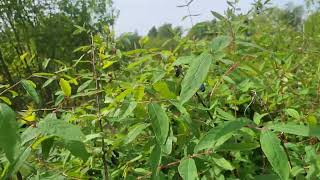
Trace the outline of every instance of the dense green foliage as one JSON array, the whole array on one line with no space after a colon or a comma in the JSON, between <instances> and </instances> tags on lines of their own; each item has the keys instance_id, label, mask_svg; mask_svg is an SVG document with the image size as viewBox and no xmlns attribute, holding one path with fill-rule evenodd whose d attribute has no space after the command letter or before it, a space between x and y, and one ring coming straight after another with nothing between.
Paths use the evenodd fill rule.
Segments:
<instances>
[{"instance_id":1,"label":"dense green foliage","mask_svg":"<svg viewBox=\"0 0 320 180\"><path fill-rule=\"evenodd\" d=\"M315 2L308 1L308 17L301 7L289 6L285 9L267 6L268 1L257 1L250 12L244 14L237 12L237 4L228 1L229 7L224 15L212 12L213 20L196 24L185 34L181 28L166 24L151 29L146 37L142 37L135 33L127 33L116 37L113 28L117 13L111 2L100 0L56 0L5 0L0 3L0 179L182 179L186 180L203 179L320 179L320 159L319 150L320 127L319 122L320 112L320 16Z\"/></svg>"}]
</instances>

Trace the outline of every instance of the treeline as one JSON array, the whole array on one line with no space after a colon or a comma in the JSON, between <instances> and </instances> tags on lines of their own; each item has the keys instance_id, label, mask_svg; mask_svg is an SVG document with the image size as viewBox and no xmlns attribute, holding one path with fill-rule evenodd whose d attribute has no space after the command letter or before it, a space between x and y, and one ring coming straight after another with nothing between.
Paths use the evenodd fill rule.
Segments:
<instances>
[{"instance_id":1,"label":"treeline","mask_svg":"<svg viewBox=\"0 0 320 180\"><path fill-rule=\"evenodd\" d=\"M319 157L320 79L320 10L317 1L307 0L307 7L289 5L284 8L271 7L270 0L256 0L249 12L238 11L237 1L227 1L229 7L223 15L212 11L212 19L195 25L188 30L168 24L152 27L146 36L135 33L125 33L118 36L114 31L118 12L111 1L99 0L1 0L0 8L0 179L182 179L187 180L204 179L320 179ZM186 18L197 18L189 14ZM192 5L192 1L183 7Z\"/></svg>"},{"instance_id":2,"label":"treeline","mask_svg":"<svg viewBox=\"0 0 320 180\"><path fill-rule=\"evenodd\" d=\"M72 52L77 48L88 43L90 39L86 33L81 33L81 28L93 30L94 33L102 32L103 26L108 25L113 26L117 16L118 11L114 8L112 2L102 1L87 1L79 0L75 1L61 0L43 0L39 1L21 0L5 0L0 2L0 31L0 45L1 81L12 84L23 77L34 72L43 72L43 62L50 60L54 61L58 60L68 64L79 57L79 54ZM320 29L316 25L319 20L319 13L316 11L311 14L305 14L302 6L297 7L290 4L286 9L270 8L263 16L272 15L274 23L286 25L298 32L304 31L308 38L314 40L318 39L317 33ZM149 48L174 49L185 33L182 27L174 27L170 24L165 24L158 27L152 27L148 33L148 42L144 48ZM219 23L214 19L210 21L198 23L187 32L186 36L193 40L209 39L215 37L219 32ZM136 33L129 32L121 35L117 38L117 47L124 50L130 50L142 47L139 42L143 37ZM252 19L244 19L246 27L242 27L248 37L254 33L254 27L259 19L264 19L260 15ZM54 66L50 66L51 70L47 68L47 71L55 71Z\"/></svg>"}]
</instances>

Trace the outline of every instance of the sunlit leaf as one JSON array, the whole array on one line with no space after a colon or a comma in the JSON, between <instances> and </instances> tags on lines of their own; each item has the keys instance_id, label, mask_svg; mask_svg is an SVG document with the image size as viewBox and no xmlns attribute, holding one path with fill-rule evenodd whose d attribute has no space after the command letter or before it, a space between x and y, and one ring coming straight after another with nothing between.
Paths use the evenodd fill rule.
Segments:
<instances>
[{"instance_id":1,"label":"sunlit leaf","mask_svg":"<svg viewBox=\"0 0 320 180\"><path fill-rule=\"evenodd\" d=\"M153 88L163 97L169 99L173 99L177 96L172 92L171 92L166 82L162 81L159 81L153 85Z\"/></svg>"},{"instance_id":2,"label":"sunlit leaf","mask_svg":"<svg viewBox=\"0 0 320 180\"><path fill-rule=\"evenodd\" d=\"M12 103L9 98L8 98L4 96L0 96L0 98L1 100L9 105L12 105Z\"/></svg>"},{"instance_id":3,"label":"sunlit leaf","mask_svg":"<svg viewBox=\"0 0 320 180\"><path fill-rule=\"evenodd\" d=\"M67 81L62 78L61 78L59 82L60 87L64 94L64 95L68 97L71 96L71 90L72 90L70 85L68 81Z\"/></svg>"}]
</instances>

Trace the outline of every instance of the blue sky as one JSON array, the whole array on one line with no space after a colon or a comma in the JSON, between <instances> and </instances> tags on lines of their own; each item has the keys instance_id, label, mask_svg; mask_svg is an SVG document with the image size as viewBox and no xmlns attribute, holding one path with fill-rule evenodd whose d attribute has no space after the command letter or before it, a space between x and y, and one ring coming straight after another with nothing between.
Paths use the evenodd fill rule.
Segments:
<instances>
[{"instance_id":1,"label":"blue sky","mask_svg":"<svg viewBox=\"0 0 320 180\"><path fill-rule=\"evenodd\" d=\"M187 9L181 8L177 8L177 4L178 5L184 4L185 0L114 0L115 6L120 12L115 28L118 35L124 32L132 32L137 31L140 35L145 35L152 26L158 26L164 23L171 23L176 26L181 26L185 28L190 27L190 21L186 20L182 21L182 17L188 14ZM194 0L191 7L191 12L195 14L202 14L199 16L194 18L195 23L198 22L212 19L212 16L210 12L212 10L222 13L226 10L227 7L226 0ZM271 0L271 3L278 6L283 6L289 2L293 2L295 4L302 4L304 0ZM242 11L247 11L250 7L253 1L254 0L240 0L239 4L238 4Z\"/></svg>"}]
</instances>

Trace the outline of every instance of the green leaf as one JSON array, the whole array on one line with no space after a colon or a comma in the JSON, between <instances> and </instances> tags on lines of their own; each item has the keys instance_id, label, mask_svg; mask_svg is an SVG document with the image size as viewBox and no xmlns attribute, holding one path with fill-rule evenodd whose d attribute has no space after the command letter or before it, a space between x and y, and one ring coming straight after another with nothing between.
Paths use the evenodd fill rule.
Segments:
<instances>
[{"instance_id":1,"label":"green leaf","mask_svg":"<svg viewBox=\"0 0 320 180\"><path fill-rule=\"evenodd\" d=\"M174 66L177 65L175 66L180 65L191 64L192 62L196 57L197 56L192 55L190 56L182 56L178 58L178 59L174 61L172 65Z\"/></svg>"},{"instance_id":2,"label":"green leaf","mask_svg":"<svg viewBox=\"0 0 320 180\"><path fill-rule=\"evenodd\" d=\"M56 98L55 102L55 106L57 106L64 100L64 96L65 95L61 94Z\"/></svg>"},{"instance_id":3,"label":"green leaf","mask_svg":"<svg viewBox=\"0 0 320 180\"><path fill-rule=\"evenodd\" d=\"M162 153L166 155L170 155L172 152L172 148L173 140L176 138L172 136L174 135L171 136L170 135L167 139L166 143L163 145L161 145Z\"/></svg>"},{"instance_id":4,"label":"green leaf","mask_svg":"<svg viewBox=\"0 0 320 180\"><path fill-rule=\"evenodd\" d=\"M57 77L55 76L51 77L50 79L46 80L44 84L43 83L42 88L44 88L48 86L50 84L55 80L56 80Z\"/></svg>"},{"instance_id":5,"label":"green leaf","mask_svg":"<svg viewBox=\"0 0 320 180\"><path fill-rule=\"evenodd\" d=\"M106 61L102 64L104 64L103 67L103 69L105 69L109 67L116 62L118 61Z\"/></svg>"},{"instance_id":6,"label":"green leaf","mask_svg":"<svg viewBox=\"0 0 320 180\"><path fill-rule=\"evenodd\" d=\"M242 45L248 47L256 48L262 51L268 51L266 49L262 48L262 47L257 45L257 44L252 43L243 41L237 41L235 42L239 45Z\"/></svg>"},{"instance_id":7,"label":"green leaf","mask_svg":"<svg viewBox=\"0 0 320 180\"><path fill-rule=\"evenodd\" d=\"M45 69L46 69L48 65L51 60L50 58L47 58L43 60L42 64L42 68Z\"/></svg>"},{"instance_id":8,"label":"green leaf","mask_svg":"<svg viewBox=\"0 0 320 180\"><path fill-rule=\"evenodd\" d=\"M198 152L198 151L206 149L213 148L218 140L224 136L235 131L240 129L246 125L247 125L251 122L249 120L245 119L238 119L236 120L227 122L223 124L213 128L204 136L201 138L199 142L196 146L194 152Z\"/></svg>"},{"instance_id":9,"label":"green leaf","mask_svg":"<svg viewBox=\"0 0 320 180\"><path fill-rule=\"evenodd\" d=\"M222 168L226 170L232 171L233 169L234 171L234 168L231 163L224 158L220 156L216 155L215 154L212 158L215 163Z\"/></svg>"},{"instance_id":10,"label":"green leaf","mask_svg":"<svg viewBox=\"0 0 320 180\"><path fill-rule=\"evenodd\" d=\"M82 91L88 87L92 82L94 80L89 80L85 82L80 86L78 87L77 92L78 93Z\"/></svg>"},{"instance_id":11,"label":"green leaf","mask_svg":"<svg viewBox=\"0 0 320 180\"><path fill-rule=\"evenodd\" d=\"M25 145L28 141L29 142L34 139L40 135L40 133L38 129L31 126L26 129L25 130L21 135L21 145Z\"/></svg>"},{"instance_id":12,"label":"green leaf","mask_svg":"<svg viewBox=\"0 0 320 180\"><path fill-rule=\"evenodd\" d=\"M85 137L84 135L78 126L74 125L62 120L56 118L55 114L49 114L43 120L42 119L38 125L39 130L44 134L48 135L55 136L59 137L65 140L76 141L80 141L84 139Z\"/></svg>"},{"instance_id":13,"label":"green leaf","mask_svg":"<svg viewBox=\"0 0 320 180\"><path fill-rule=\"evenodd\" d=\"M225 120L232 121L237 119L230 113L226 112L219 108L216 108L216 110L220 118Z\"/></svg>"},{"instance_id":14,"label":"green leaf","mask_svg":"<svg viewBox=\"0 0 320 180\"><path fill-rule=\"evenodd\" d=\"M82 159L83 161L87 161L87 159L88 159L90 155L87 151L83 142L79 141L64 141L64 145L66 149L68 149L71 153L73 155L76 157L78 157Z\"/></svg>"},{"instance_id":15,"label":"green leaf","mask_svg":"<svg viewBox=\"0 0 320 180\"><path fill-rule=\"evenodd\" d=\"M296 119L300 119L300 114L294 109L286 109L285 112L290 116Z\"/></svg>"},{"instance_id":16,"label":"green leaf","mask_svg":"<svg viewBox=\"0 0 320 180\"><path fill-rule=\"evenodd\" d=\"M16 159L10 164L9 169L7 174L7 178L8 178L14 175L21 167L26 161L29 156L31 153L31 148L29 147L27 148L21 152L20 153Z\"/></svg>"},{"instance_id":17,"label":"green leaf","mask_svg":"<svg viewBox=\"0 0 320 180\"><path fill-rule=\"evenodd\" d=\"M261 147L268 160L273 168L273 169L279 176L282 180L285 180L289 179L289 175L290 171L288 160L285 152L280 143L280 141L276 135L270 131L268 130L269 131L264 131L261 133L260 140Z\"/></svg>"},{"instance_id":18,"label":"green leaf","mask_svg":"<svg viewBox=\"0 0 320 180\"><path fill-rule=\"evenodd\" d=\"M54 137L49 137L51 138L48 138L41 142L41 146L42 154L43 158L46 159L49 157L49 154L54 142Z\"/></svg>"},{"instance_id":19,"label":"green leaf","mask_svg":"<svg viewBox=\"0 0 320 180\"><path fill-rule=\"evenodd\" d=\"M198 127L196 123L191 119L190 115L185 107L184 107L177 101L170 100L171 103L179 110L181 114L180 116L183 120L188 126L190 130L191 128L192 133L196 136L199 137L200 135L199 129L196 127Z\"/></svg>"},{"instance_id":20,"label":"green leaf","mask_svg":"<svg viewBox=\"0 0 320 180\"><path fill-rule=\"evenodd\" d=\"M160 81L156 82L153 86L153 88L163 97L168 99L172 99L176 98L176 95L172 92L170 90L166 82L162 81Z\"/></svg>"},{"instance_id":21,"label":"green leaf","mask_svg":"<svg viewBox=\"0 0 320 180\"><path fill-rule=\"evenodd\" d=\"M138 59L138 60L134 62L129 64L127 68L128 70L132 69L137 66L141 65L143 63L148 61L152 59L152 56L144 56L146 57L142 57Z\"/></svg>"},{"instance_id":22,"label":"green leaf","mask_svg":"<svg viewBox=\"0 0 320 180\"><path fill-rule=\"evenodd\" d=\"M128 144L132 142L132 141L136 139L137 136L143 132L143 130L149 126L149 124L141 123L142 124L137 124L132 127L129 131L127 135L124 140L124 144Z\"/></svg>"},{"instance_id":23,"label":"green leaf","mask_svg":"<svg viewBox=\"0 0 320 180\"><path fill-rule=\"evenodd\" d=\"M21 80L21 83L23 87L26 91L32 98L37 104L40 104L40 98L34 87L34 83L32 81L28 80Z\"/></svg>"},{"instance_id":24,"label":"green leaf","mask_svg":"<svg viewBox=\"0 0 320 180\"><path fill-rule=\"evenodd\" d=\"M195 162L192 158L187 158L182 160L181 159L180 165L179 163L178 170L180 175L183 179L184 180L194 180L198 179L197 168Z\"/></svg>"},{"instance_id":25,"label":"green leaf","mask_svg":"<svg viewBox=\"0 0 320 180\"><path fill-rule=\"evenodd\" d=\"M251 143L247 142L241 143L236 143L232 142L230 143L226 143L220 146L217 150L218 151L248 151L256 149L260 147L260 144L258 143Z\"/></svg>"},{"instance_id":26,"label":"green leaf","mask_svg":"<svg viewBox=\"0 0 320 180\"><path fill-rule=\"evenodd\" d=\"M86 161L89 156L82 141L85 137L79 127L68 123L62 120L56 118L55 114L48 114L38 125L38 127L41 133L47 135L54 136L58 137L62 139L65 146L73 155L82 159Z\"/></svg>"},{"instance_id":27,"label":"green leaf","mask_svg":"<svg viewBox=\"0 0 320 180\"><path fill-rule=\"evenodd\" d=\"M214 11L211 11L212 15L218 19L221 20L225 20L225 17L222 15Z\"/></svg>"},{"instance_id":28,"label":"green leaf","mask_svg":"<svg viewBox=\"0 0 320 180\"><path fill-rule=\"evenodd\" d=\"M320 126L306 126L302 125L286 124L274 124L267 127L273 130L290 134L294 134L295 135L308 137L311 136L311 137L314 136L320 138Z\"/></svg>"},{"instance_id":29,"label":"green leaf","mask_svg":"<svg viewBox=\"0 0 320 180\"><path fill-rule=\"evenodd\" d=\"M318 124L318 120L317 120L316 116L315 116L311 114L309 114L306 118L308 125L312 126L316 126Z\"/></svg>"},{"instance_id":30,"label":"green leaf","mask_svg":"<svg viewBox=\"0 0 320 180\"><path fill-rule=\"evenodd\" d=\"M152 171L152 175L155 176L157 176L159 172L158 169L159 164L160 166L161 160L161 148L157 143L156 145L153 149L150 156L150 166Z\"/></svg>"},{"instance_id":31,"label":"green leaf","mask_svg":"<svg viewBox=\"0 0 320 180\"><path fill-rule=\"evenodd\" d=\"M150 103L148 106L148 110L151 121L152 127L155 134L157 140L159 144L165 144L166 141L168 136L169 130L169 119L166 113L159 104L154 103Z\"/></svg>"},{"instance_id":32,"label":"green leaf","mask_svg":"<svg viewBox=\"0 0 320 180\"><path fill-rule=\"evenodd\" d=\"M211 63L212 63L212 57L209 53L205 52L192 61L191 65L186 74L186 75L183 80L181 86L180 100L181 104L183 104L187 102L198 90L201 85L205 80L209 71Z\"/></svg>"},{"instance_id":33,"label":"green leaf","mask_svg":"<svg viewBox=\"0 0 320 180\"><path fill-rule=\"evenodd\" d=\"M254 177L254 180L279 180L279 176L275 174L265 174L263 175L259 175Z\"/></svg>"},{"instance_id":34,"label":"green leaf","mask_svg":"<svg viewBox=\"0 0 320 180\"><path fill-rule=\"evenodd\" d=\"M254 115L253 120L255 123L255 124L259 125L261 123L261 119L265 116L269 114L268 113L260 114L257 112L255 112Z\"/></svg>"},{"instance_id":35,"label":"green leaf","mask_svg":"<svg viewBox=\"0 0 320 180\"><path fill-rule=\"evenodd\" d=\"M20 136L18 134L18 124L16 120L16 116L14 111L7 105L2 103L0 103L0 148L5 152L6 156L10 162L13 162L14 160L16 150L19 145L20 140Z\"/></svg>"},{"instance_id":36,"label":"green leaf","mask_svg":"<svg viewBox=\"0 0 320 180\"><path fill-rule=\"evenodd\" d=\"M71 96L71 92L72 90L70 85L69 82L62 78L61 77L59 84L61 89L66 97L67 97Z\"/></svg>"},{"instance_id":37,"label":"green leaf","mask_svg":"<svg viewBox=\"0 0 320 180\"><path fill-rule=\"evenodd\" d=\"M9 98L8 98L4 96L0 96L0 98L1 100L9 105L13 104L12 103Z\"/></svg>"},{"instance_id":38,"label":"green leaf","mask_svg":"<svg viewBox=\"0 0 320 180\"><path fill-rule=\"evenodd\" d=\"M232 40L233 39L228 36L219 36L215 38L214 38L212 42L210 43L209 47L212 53L213 52L217 52L222 50L227 47L231 42Z\"/></svg>"},{"instance_id":39,"label":"green leaf","mask_svg":"<svg viewBox=\"0 0 320 180\"><path fill-rule=\"evenodd\" d=\"M126 110L122 115L117 121L121 121L128 117L131 113L132 115L132 113L136 107L138 103L134 101L131 101L128 105L127 109Z\"/></svg>"}]
</instances>

